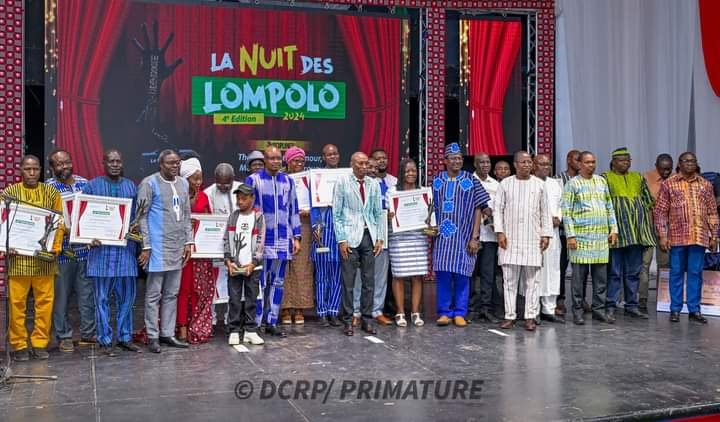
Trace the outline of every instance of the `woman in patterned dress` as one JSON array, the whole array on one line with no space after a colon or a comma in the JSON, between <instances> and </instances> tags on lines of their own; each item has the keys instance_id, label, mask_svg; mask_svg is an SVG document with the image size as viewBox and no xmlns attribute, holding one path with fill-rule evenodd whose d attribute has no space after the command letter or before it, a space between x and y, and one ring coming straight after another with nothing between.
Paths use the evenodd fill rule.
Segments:
<instances>
[{"instance_id":1,"label":"woman in patterned dress","mask_svg":"<svg viewBox=\"0 0 720 422\"><path fill-rule=\"evenodd\" d=\"M177 324L180 338L194 344L207 342L211 335L212 327L212 303L215 292L215 280L211 259L191 259L183 269L177 303ZM192 213L203 214L211 213L209 199L201 189L203 179L201 166L199 161L195 156L182 161L180 175L188 180L191 209Z\"/></svg>"},{"instance_id":2,"label":"woman in patterned dress","mask_svg":"<svg viewBox=\"0 0 720 422\"><path fill-rule=\"evenodd\" d=\"M425 236L420 229L406 232L390 234L389 239L390 259L393 278L392 287L397 306L397 313L395 317L396 324L401 327L408 326L405 318L404 289L405 279L410 278L412 287L411 296L411 321L416 326L423 326L424 322L421 317L420 311L423 277L428 274L428 240L426 235ZM398 181L397 190L408 190L417 189L417 165L412 159L406 158L401 161Z\"/></svg>"},{"instance_id":3,"label":"woman in patterned dress","mask_svg":"<svg viewBox=\"0 0 720 422\"><path fill-rule=\"evenodd\" d=\"M310 213L308 209L300 209L300 214L302 238L301 243L301 250L287 265L280 319L282 324L304 324L304 309L314 309L313 273L314 271L313 262L309 259L312 240L310 218ZM292 147L286 151L284 159L287 164L287 173L290 174L304 171L305 163L305 152L297 147Z\"/></svg>"}]
</instances>

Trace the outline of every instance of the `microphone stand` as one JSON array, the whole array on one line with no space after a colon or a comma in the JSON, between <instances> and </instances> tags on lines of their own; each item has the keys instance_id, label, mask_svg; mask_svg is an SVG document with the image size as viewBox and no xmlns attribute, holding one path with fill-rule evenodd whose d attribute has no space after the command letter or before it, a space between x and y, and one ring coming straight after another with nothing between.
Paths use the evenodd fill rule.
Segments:
<instances>
[{"instance_id":1,"label":"microphone stand","mask_svg":"<svg viewBox=\"0 0 720 422\"><path fill-rule=\"evenodd\" d=\"M12 224L10 220L10 207L13 201L21 204L26 202L11 197L7 195L2 195L7 215L5 225L6 225L5 246L5 278L6 282L5 313L5 348L6 362L4 367L0 368L0 387L6 386L16 380L49 381L58 380L57 376L19 375L13 373L11 366L12 359L10 349L9 333L10 327L10 291L10 270L11 260L9 255L10 247L10 231ZM36 207L36 205L28 204Z\"/></svg>"}]
</instances>

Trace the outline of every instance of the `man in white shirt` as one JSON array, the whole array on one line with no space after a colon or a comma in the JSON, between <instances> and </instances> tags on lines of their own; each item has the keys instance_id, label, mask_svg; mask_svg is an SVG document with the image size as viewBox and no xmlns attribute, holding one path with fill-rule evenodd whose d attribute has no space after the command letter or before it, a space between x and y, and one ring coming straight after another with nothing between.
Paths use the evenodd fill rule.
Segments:
<instances>
[{"instance_id":1,"label":"man in white shirt","mask_svg":"<svg viewBox=\"0 0 720 422\"><path fill-rule=\"evenodd\" d=\"M559 228L562 217L562 188L559 181L550 177L552 166L550 158L546 155L541 154L534 157L533 171L534 175L545 182L549 212L552 219L553 235L550 239L548 247L543 253L543 260L539 278L540 316L542 320L558 323L565 323L563 315L556 315L557 298L560 292L560 264L561 246Z\"/></svg>"},{"instance_id":2,"label":"man in white shirt","mask_svg":"<svg viewBox=\"0 0 720 422\"><path fill-rule=\"evenodd\" d=\"M497 324L498 320L494 315L500 301L500 294L495 281L496 274L498 245L493 225L493 219L492 214L484 219L480 231L480 237L481 247L478 253L470 288L469 315L471 320L483 320ZM495 193L500 183L489 175L491 168L491 160L487 153L482 152L474 156L474 166L476 170L473 174L474 178L480 181L483 187L490 197L488 206L492 211Z\"/></svg>"}]
</instances>

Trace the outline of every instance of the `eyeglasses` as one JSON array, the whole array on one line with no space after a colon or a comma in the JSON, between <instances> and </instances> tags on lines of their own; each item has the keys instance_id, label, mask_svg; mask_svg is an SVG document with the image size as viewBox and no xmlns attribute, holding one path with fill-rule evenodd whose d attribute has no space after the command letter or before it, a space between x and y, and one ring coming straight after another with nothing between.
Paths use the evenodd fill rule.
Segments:
<instances>
[{"instance_id":1,"label":"eyeglasses","mask_svg":"<svg viewBox=\"0 0 720 422\"><path fill-rule=\"evenodd\" d=\"M695 164L697 163L697 159L683 159L679 161L682 163L691 164Z\"/></svg>"}]
</instances>

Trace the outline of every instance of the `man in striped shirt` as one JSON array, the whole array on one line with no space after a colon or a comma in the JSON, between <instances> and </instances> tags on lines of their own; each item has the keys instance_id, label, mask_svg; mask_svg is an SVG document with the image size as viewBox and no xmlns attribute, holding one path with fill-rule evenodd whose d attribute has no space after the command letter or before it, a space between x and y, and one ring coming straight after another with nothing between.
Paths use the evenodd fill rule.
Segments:
<instances>
[{"instance_id":1,"label":"man in striped shirt","mask_svg":"<svg viewBox=\"0 0 720 422\"><path fill-rule=\"evenodd\" d=\"M686 152L679 156L679 172L665 180L661 185L654 211L655 224L659 238L659 248L670 253L670 274L669 287L671 299L670 313L670 322L679 322L679 314L683 307L683 288L685 275L687 271L687 306L690 320L707 324L707 319L702 315L700 305L702 290L702 274L706 247L713 251L717 249L720 224L713 189L709 182L700 176L696 156L690 152Z\"/></svg>"},{"instance_id":2,"label":"man in striped shirt","mask_svg":"<svg viewBox=\"0 0 720 422\"><path fill-rule=\"evenodd\" d=\"M595 174L596 164L595 155L588 151L580 153L580 169L579 176L573 178L565 184L562 213L572 271L573 320L576 325L584 325L583 306L584 286L588 273L591 273L593 286L592 317L603 322L608 322L605 310L607 278L607 265L609 257L609 245L613 245L617 240L617 227L613 205L605 179Z\"/></svg>"},{"instance_id":3,"label":"man in striped shirt","mask_svg":"<svg viewBox=\"0 0 720 422\"><path fill-rule=\"evenodd\" d=\"M265 261L263 265L260 287L263 292L267 286L269 290L260 304L258 326L262 323L263 316L266 315L266 333L273 336L283 337L287 335L278 326L279 313L282 300L286 266L293 256L300 252L301 226L294 181L286 174L280 171L282 163L282 155L280 149L275 146L269 146L264 150L265 164L265 169L247 177L245 183L253 187L255 198L254 206L262 211L265 218L266 235L264 249Z\"/></svg>"},{"instance_id":4,"label":"man in striped shirt","mask_svg":"<svg viewBox=\"0 0 720 422\"><path fill-rule=\"evenodd\" d=\"M552 221L548 207L546 187L544 182L531 174L533 163L531 156L524 150L514 153L514 164L516 175L505 178L500 184L495 195L494 204L494 222L499 248L499 262L503 270L504 284L505 318L499 328L508 329L514 327L516 316L516 298L519 285L525 285L525 329L533 332L536 328L536 319L539 309L538 285L539 281L538 276L542 267L543 253L547 248L553 233Z\"/></svg>"},{"instance_id":5,"label":"man in striped shirt","mask_svg":"<svg viewBox=\"0 0 720 422\"><path fill-rule=\"evenodd\" d=\"M470 278L473 272L480 244L480 231L483 210L490 214L488 206L489 198L481 183L468 172L462 170L463 156L458 143L450 143L445 150L445 159L446 171L439 174L433 181L433 201L438 222L439 235L434 240L432 261L436 276L437 311L438 315L437 326L448 326L452 320L457 327L465 327L467 323L466 319L469 296Z\"/></svg>"},{"instance_id":6,"label":"man in striped shirt","mask_svg":"<svg viewBox=\"0 0 720 422\"><path fill-rule=\"evenodd\" d=\"M71 293L74 289L77 298L80 317L80 329L81 343L94 343L95 329L95 306L92 280L86 276L86 265L88 250L87 245L78 245L70 246L68 234L63 238L63 250L59 257L59 272L55 279L55 293L53 309L53 325L54 333L59 342L59 351L64 352L73 352L74 348L72 339L73 331L68 316L68 307ZM63 198L80 192L87 184L87 180L83 177L73 174L73 165L71 155L66 151L58 149L54 151L47 157L54 176L45 182L55 187L61 194Z\"/></svg>"},{"instance_id":7,"label":"man in striped shirt","mask_svg":"<svg viewBox=\"0 0 720 422\"><path fill-rule=\"evenodd\" d=\"M97 339L101 354L111 357L116 355L113 348L113 333L111 320L110 303L111 295L115 297L117 326L117 346L124 351L140 352L139 348L132 343L133 325L133 306L136 295L137 262L135 258L137 246L135 242L128 241L127 246L117 246L101 245L99 241L94 241L88 256L87 275L93 279L96 308L95 313L97 324ZM121 153L115 149L110 149L103 155L103 164L105 175L92 179L83 190L83 194L120 198L131 198L135 203L137 192L134 182L122 176L123 164ZM132 222L135 217L134 204L130 218Z\"/></svg>"},{"instance_id":8,"label":"man in striped shirt","mask_svg":"<svg viewBox=\"0 0 720 422\"><path fill-rule=\"evenodd\" d=\"M10 345L13 351L13 359L17 361L28 361L31 356L37 359L48 359L49 355L46 350L50 337L52 310L54 295L54 279L57 272L57 261L47 262L33 256L18 255L10 248L8 267L8 298L10 305L8 335ZM39 207L54 210L62 216L61 194L52 186L39 181L41 173L40 161L36 156L27 155L22 158L20 166L22 182L6 187L2 194ZM28 338L26 326L26 310L28 294L32 288L34 299L34 316L33 331L30 337L32 356L28 349ZM53 245L50 252L57 254L60 252L65 228L61 223L56 232Z\"/></svg>"}]
</instances>

